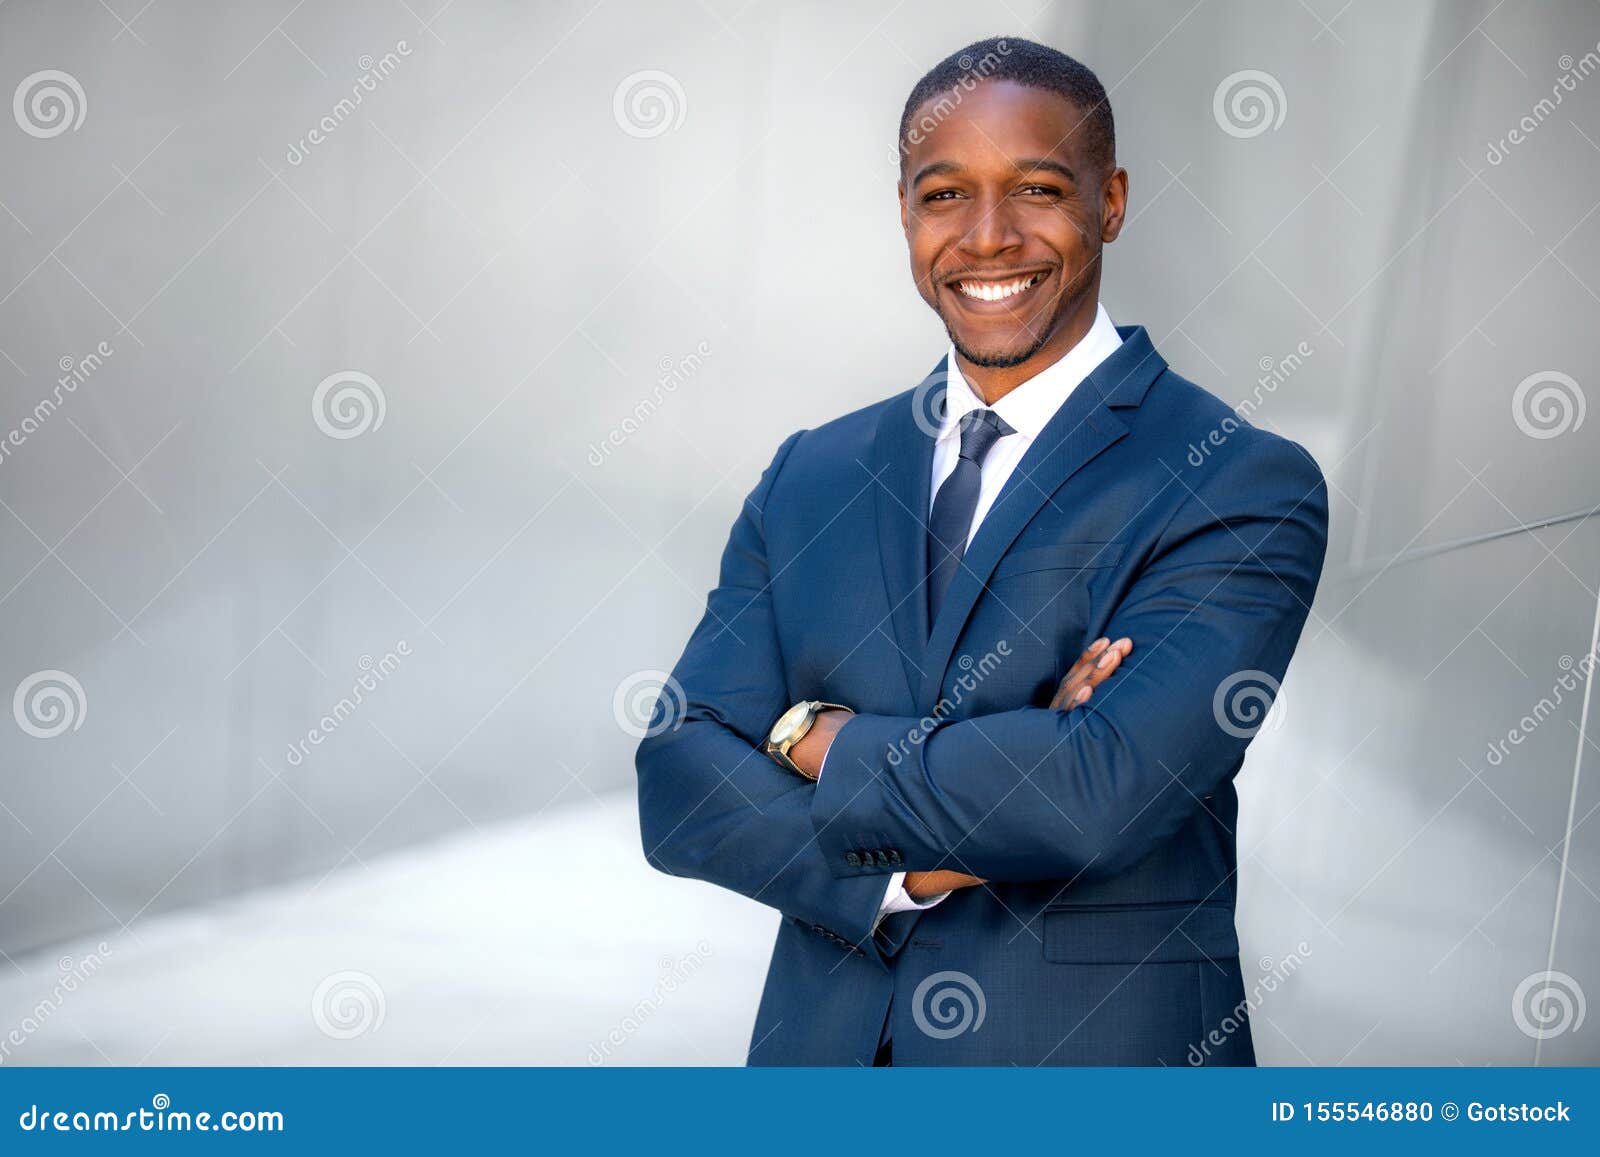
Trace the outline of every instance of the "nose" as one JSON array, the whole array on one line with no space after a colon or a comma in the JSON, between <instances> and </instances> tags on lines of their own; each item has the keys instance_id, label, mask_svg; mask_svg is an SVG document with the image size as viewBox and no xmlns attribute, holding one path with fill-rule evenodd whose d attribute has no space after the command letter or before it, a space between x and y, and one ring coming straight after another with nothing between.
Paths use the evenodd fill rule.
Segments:
<instances>
[{"instance_id":1,"label":"nose","mask_svg":"<svg viewBox=\"0 0 1600 1157\"><path fill-rule=\"evenodd\" d=\"M992 198L974 198L971 210L973 217L962 236L961 249L975 258L990 258L1022 245L1022 239L1011 213L1008 199L1002 194Z\"/></svg>"}]
</instances>

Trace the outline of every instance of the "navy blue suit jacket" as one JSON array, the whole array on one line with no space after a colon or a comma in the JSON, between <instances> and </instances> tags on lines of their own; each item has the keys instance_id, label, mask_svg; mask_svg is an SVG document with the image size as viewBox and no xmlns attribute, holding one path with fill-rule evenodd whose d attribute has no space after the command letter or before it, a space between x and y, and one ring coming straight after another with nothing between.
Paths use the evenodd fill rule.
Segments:
<instances>
[{"instance_id":1,"label":"navy blue suit jacket","mask_svg":"<svg viewBox=\"0 0 1600 1157\"><path fill-rule=\"evenodd\" d=\"M1142 327L1118 327L1125 343L1076 388L1023 457L983 520L934 623L926 613L926 517L943 364L919 387L785 439L741 509L723 554L719 580L677 666L658 727L639 746L636 759L644 852L657 869L726 886L784 914L749 1050L750 1064L868 1064L886 1034L898 1064L1250 1064L1254 1059L1234 921L1237 799L1233 782L1264 705L1288 666L1318 585L1327 539L1327 494L1320 468L1300 445L1247 424L1217 398L1170 370ZM858 712L836 735L815 787L760 753L765 734L785 708L804 698L844 703ZM1059 680L1090 641L1129 635L1136 649L1086 706L1066 713L1048 706ZM946 868L985 878L933 908L874 921L891 872Z\"/></svg>"}]
</instances>

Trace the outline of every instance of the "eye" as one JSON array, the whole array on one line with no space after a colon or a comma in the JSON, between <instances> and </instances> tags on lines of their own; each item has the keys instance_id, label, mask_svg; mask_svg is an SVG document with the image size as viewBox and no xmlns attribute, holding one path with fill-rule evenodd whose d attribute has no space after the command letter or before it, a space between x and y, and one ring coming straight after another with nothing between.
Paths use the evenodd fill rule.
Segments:
<instances>
[{"instance_id":1,"label":"eye","mask_svg":"<svg viewBox=\"0 0 1600 1157\"><path fill-rule=\"evenodd\" d=\"M923 198L924 203L928 203L940 200L948 200L956 198L960 195L953 189L939 189L928 194Z\"/></svg>"},{"instance_id":2,"label":"eye","mask_svg":"<svg viewBox=\"0 0 1600 1157\"><path fill-rule=\"evenodd\" d=\"M1028 184L1019 188L1018 192L1023 195L1036 196L1058 197L1062 196L1061 190L1052 186L1040 184Z\"/></svg>"}]
</instances>

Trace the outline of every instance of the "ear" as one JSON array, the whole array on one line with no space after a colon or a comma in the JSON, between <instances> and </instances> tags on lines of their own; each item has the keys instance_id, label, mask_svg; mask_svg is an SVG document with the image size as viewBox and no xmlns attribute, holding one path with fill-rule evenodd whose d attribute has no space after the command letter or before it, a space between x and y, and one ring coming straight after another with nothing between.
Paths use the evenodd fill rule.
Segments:
<instances>
[{"instance_id":1,"label":"ear","mask_svg":"<svg viewBox=\"0 0 1600 1157\"><path fill-rule=\"evenodd\" d=\"M903 234L909 239L909 216L906 198L906 189L903 177L897 183L897 190Z\"/></svg>"},{"instance_id":2,"label":"ear","mask_svg":"<svg viewBox=\"0 0 1600 1157\"><path fill-rule=\"evenodd\" d=\"M1119 235L1124 222L1128 192L1128 175L1125 169L1116 168L1106 180L1102 188L1101 207L1101 239L1103 243L1114 242Z\"/></svg>"}]
</instances>

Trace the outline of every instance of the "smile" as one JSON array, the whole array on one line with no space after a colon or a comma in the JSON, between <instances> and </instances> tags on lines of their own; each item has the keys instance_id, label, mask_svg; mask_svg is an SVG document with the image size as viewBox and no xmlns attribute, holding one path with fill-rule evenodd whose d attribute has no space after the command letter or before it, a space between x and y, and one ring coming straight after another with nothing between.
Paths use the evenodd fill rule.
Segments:
<instances>
[{"instance_id":1,"label":"smile","mask_svg":"<svg viewBox=\"0 0 1600 1157\"><path fill-rule=\"evenodd\" d=\"M996 302L1008 300L1032 288L1045 279L1047 272L1041 271L1028 275L1001 280L986 280L974 278L961 279L951 283L963 296L975 300L987 302Z\"/></svg>"}]
</instances>

